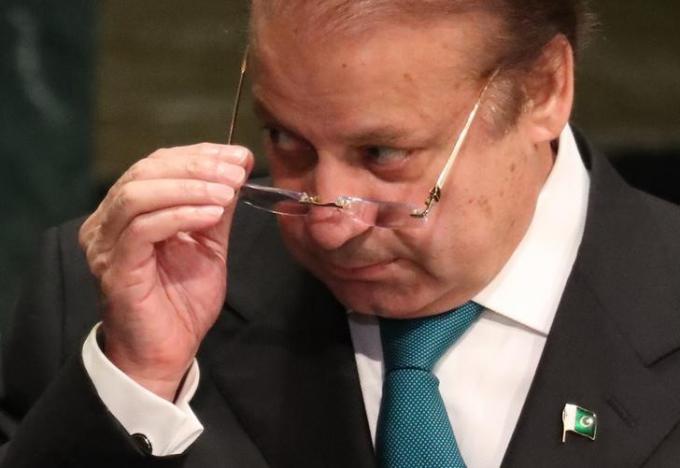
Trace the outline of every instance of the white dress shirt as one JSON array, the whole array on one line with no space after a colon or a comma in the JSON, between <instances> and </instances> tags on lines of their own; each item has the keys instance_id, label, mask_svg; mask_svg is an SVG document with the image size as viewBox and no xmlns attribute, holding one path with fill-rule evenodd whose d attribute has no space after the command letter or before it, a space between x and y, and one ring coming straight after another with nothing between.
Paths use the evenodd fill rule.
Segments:
<instances>
[{"instance_id":1,"label":"white dress shirt","mask_svg":"<svg viewBox=\"0 0 680 468\"><path fill-rule=\"evenodd\" d=\"M440 388L461 452L469 468L499 467L526 397L583 235L590 182L570 128L566 127L560 138L559 149L554 166L540 194L532 221L523 239L500 273L474 300L486 308L479 319L444 356L435 368L435 373L440 380ZM154 456L180 453L193 443L203 430L189 405L199 380L198 366L194 362L176 404L172 404L141 387L110 363L97 345L95 328L85 342L83 352L85 367L102 401L128 432L145 434L152 444ZM349 314L349 323L369 426L374 440L382 389L382 348L376 318Z\"/></svg>"},{"instance_id":2,"label":"white dress shirt","mask_svg":"<svg viewBox=\"0 0 680 468\"><path fill-rule=\"evenodd\" d=\"M462 456L469 468L488 468L500 466L528 392L583 235L589 189L589 177L581 159L571 129L567 127L561 136L558 154L553 169L541 191L532 221L524 237L500 273L473 300L486 308L480 317L441 359L433 371L440 381L440 389ZM376 318L351 314L350 326L369 425L374 440L381 398L383 375L382 350Z\"/></svg>"}]
</instances>

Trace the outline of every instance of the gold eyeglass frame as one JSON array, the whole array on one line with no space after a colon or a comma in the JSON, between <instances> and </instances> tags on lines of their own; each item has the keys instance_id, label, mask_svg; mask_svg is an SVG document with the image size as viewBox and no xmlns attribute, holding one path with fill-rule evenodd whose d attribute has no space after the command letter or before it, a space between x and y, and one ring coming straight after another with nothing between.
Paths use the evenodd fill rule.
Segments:
<instances>
[{"instance_id":1,"label":"gold eyeglass frame","mask_svg":"<svg viewBox=\"0 0 680 468\"><path fill-rule=\"evenodd\" d=\"M425 207L421 210L415 210L409 215L413 218L425 219L434 207L442 198L443 188L451 170L460 153L472 126L475 121L485 95L491 84L499 74L500 69L496 69L492 74L482 89L474 106L467 118L464 126L459 134L448 158L435 183L424 202ZM235 96L235 102L232 110L231 121L228 129L227 144L232 144L236 128L236 123L240 107L240 102L248 66L249 54L249 46L246 46L242 60L239 78ZM336 201L328 203L321 202L318 196L311 196L303 192L297 203L323 207L333 207L341 209L345 207L349 197L339 197Z\"/></svg>"}]
</instances>

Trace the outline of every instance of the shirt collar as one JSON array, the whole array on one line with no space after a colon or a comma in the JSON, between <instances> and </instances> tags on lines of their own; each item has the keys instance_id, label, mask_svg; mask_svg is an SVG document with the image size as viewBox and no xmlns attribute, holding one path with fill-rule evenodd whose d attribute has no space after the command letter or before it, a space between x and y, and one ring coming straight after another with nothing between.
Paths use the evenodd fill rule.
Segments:
<instances>
[{"instance_id":1,"label":"shirt collar","mask_svg":"<svg viewBox=\"0 0 680 468\"><path fill-rule=\"evenodd\" d=\"M585 226L590 179L582 160L571 128L567 125L560 137L558 152L554 166L539 195L533 218L525 235L508 261L497 275L473 300L488 309L547 336L550 329L568 278L573 266L582 239Z\"/></svg>"}]
</instances>

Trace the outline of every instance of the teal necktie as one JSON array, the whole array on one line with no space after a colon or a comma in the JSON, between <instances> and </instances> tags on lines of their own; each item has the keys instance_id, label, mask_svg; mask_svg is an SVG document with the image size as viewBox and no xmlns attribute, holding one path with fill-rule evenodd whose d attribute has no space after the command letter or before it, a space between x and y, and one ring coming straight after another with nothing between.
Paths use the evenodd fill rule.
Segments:
<instances>
[{"instance_id":1,"label":"teal necktie","mask_svg":"<svg viewBox=\"0 0 680 468\"><path fill-rule=\"evenodd\" d=\"M444 353L472 324L482 311L482 306L469 302L459 308L437 316L406 320L380 319L380 326L385 366L385 377L377 431L376 450L380 468L465 468L465 464L460 454L439 389L439 382L432 372L434 366Z\"/></svg>"}]
</instances>

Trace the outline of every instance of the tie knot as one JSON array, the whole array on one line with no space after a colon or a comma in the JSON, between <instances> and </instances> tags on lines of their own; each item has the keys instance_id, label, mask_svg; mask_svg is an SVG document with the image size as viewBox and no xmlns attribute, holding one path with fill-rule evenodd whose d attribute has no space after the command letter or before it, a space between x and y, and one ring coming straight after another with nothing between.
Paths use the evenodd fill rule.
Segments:
<instances>
[{"instance_id":1,"label":"tie knot","mask_svg":"<svg viewBox=\"0 0 680 468\"><path fill-rule=\"evenodd\" d=\"M395 319L380 319L380 327L386 371L405 368L416 368L430 372L434 366L446 351L472 324L482 311L482 306L473 302L469 302L458 308L440 315L414 319L399 320Z\"/></svg>"}]
</instances>

